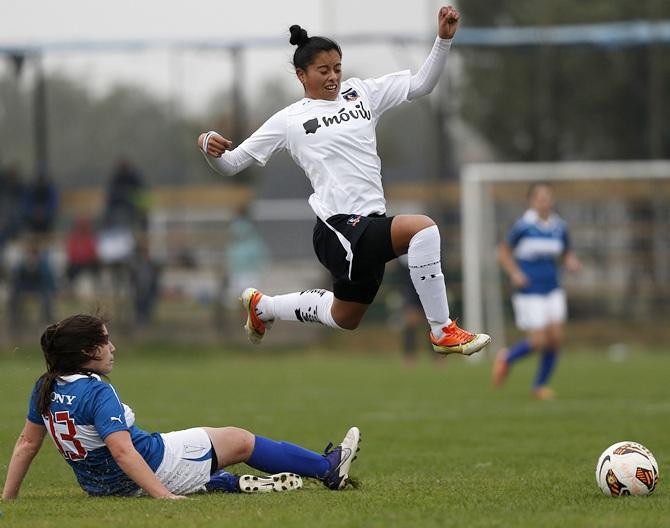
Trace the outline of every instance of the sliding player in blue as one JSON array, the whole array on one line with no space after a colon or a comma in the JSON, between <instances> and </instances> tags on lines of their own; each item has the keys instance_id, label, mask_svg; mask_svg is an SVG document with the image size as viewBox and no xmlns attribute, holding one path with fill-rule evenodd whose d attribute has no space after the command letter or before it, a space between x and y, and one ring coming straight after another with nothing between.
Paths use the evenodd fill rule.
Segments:
<instances>
[{"instance_id":1,"label":"sliding player in blue","mask_svg":"<svg viewBox=\"0 0 670 528\"><path fill-rule=\"evenodd\" d=\"M115 348L110 339L104 320L90 315L75 315L47 327L40 339L48 370L37 380L31 395L27 419L12 454L2 495L3 499L15 499L31 464L48 434L67 463L73 470L82 490L93 496L133 496L148 495L155 498L179 499L188 494L203 491L254 492L283 491L302 488L301 476L319 479L330 489L341 490L347 485L351 465L356 456L360 435L356 427L350 428L341 444L334 448L330 444L323 455L286 442L277 442L235 427L199 427L166 433L148 433L134 425L135 417L132 409L121 401L113 386L103 380L113 369ZM242 462L270 476L264 477L249 475L238 476L224 471L225 467Z\"/></svg>"},{"instance_id":2,"label":"sliding player in blue","mask_svg":"<svg viewBox=\"0 0 670 528\"><path fill-rule=\"evenodd\" d=\"M541 354L538 371L532 389L534 397L545 400L554 398L554 391L547 386L555 366L563 335L563 325L567 315L567 308L565 294L559 283L559 265L563 264L568 271L577 272L581 269L581 263L570 249L567 225L554 211L554 200L552 187L544 182L531 185L528 192L529 208L516 222L508 234L507 239L498 246L498 259L516 289L512 299L517 327L527 333L527 337L510 348L503 348L498 353L493 368L493 383L501 387L506 380L510 366L534 350Z\"/></svg>"}]
</instances>

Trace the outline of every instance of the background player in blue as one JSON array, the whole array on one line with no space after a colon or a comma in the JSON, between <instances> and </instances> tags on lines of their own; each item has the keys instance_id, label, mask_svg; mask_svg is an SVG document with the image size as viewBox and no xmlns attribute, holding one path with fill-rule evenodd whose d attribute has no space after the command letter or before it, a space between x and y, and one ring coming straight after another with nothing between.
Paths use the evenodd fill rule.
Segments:
<instances>
[{"instance_id":1,"label":"background player in blue","mask_svg":"<svg viewBox=\"0 0 670 528\"><path fill-rule=\"evenodd\" d=\"M541 353L538 371L533 384L533 395L540 399L552 399L555 392L546 386L555 366L563 335L563 326L567 313L565 294L559 283L559 264L563 264L570 272L578 272L582 265L570 249L568 230L565 223L554 211L553 187L545 183L535 183L528 190L529 209L516 222L508 234L507 239L498 246L498 259L511 281L515 289L512 299L517 327L526 332L528 336L508 349L504 348L498 352L493 371L493 380L496 385L504 385L511 365L534 350Z\"/></svg>"},{"instance_id":2,"label":"background player in blue","mask_svg":"<svg viewBox=\"0 0 670 528\"><path fill-rule=\"evenodd\" d=\"M391 108L429 94L435 87L443 71L461 16L451 5L438 10L437 35L429 55L416 75L407 70L372 79L350 78L342 81L342 51L337 43L328 38L308 35L298 24L290 27L290 43L297 46L293 59L296 76L304 90L304 97L276 113L235 149L232 142L214 131L200 134L197 142L209 164L222 175L232 175L254 164L264 166L275 152L286 150L308 178L314 191L308 201L317 218L313 236L314 250L321 264L331 273L333 291L318 288L271 296L252 288L245 289L240 297L247 312L246 332L252 343L259 344L276 320L321 324L337 329L356 330L376 295L384 275L385 263L407 253L410 276L430 328L429 338L435 351L443 354L460 353L468 356L480 350L490 342L489 335L472 333L459 328L450 315L445 282L442 271L439 230L432 219L424 215L412 214L387 217L382 181L381 162L377 150L376 125L383 114Z\"/></svg>"},{"instance_id":3,"label":"background player in blue","mask_svg":"<svg viewBox=\"0 0 670 528\"><path fill-rule=\"evenodd\" d=\"M17 498L23 480L46 435L50 435L58 450L73 470L82 489L91 495L149 496L157 498L176 499L197 491L281 491L303 487L300 475L320 479L331 490L343 489L349 480L348 472L358 450L359 430L352 426L341 444L333 449L329 446L323 455L286 442L277 442L234 427L200 427L163 434L145 432L134 425L135 417L130 407L122 403L113 386L101 380L113 370L115 348L111 341L104 321L94 315L75 315L48 327L40 339L48 370L37 380L31 396L27 419L12 454L2 495L3 500ZM224 467L241 462L272 475L265 477L246 475L240 477L224 471Z\"/></svg>"}]
</instances>

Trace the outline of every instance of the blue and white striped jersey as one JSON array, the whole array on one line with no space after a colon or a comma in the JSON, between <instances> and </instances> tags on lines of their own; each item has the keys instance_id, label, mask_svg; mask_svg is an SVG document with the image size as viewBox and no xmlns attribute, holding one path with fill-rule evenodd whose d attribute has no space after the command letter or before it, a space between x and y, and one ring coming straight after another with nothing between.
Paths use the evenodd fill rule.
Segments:
<instances>
[{"instance_id":1,"label":"blue and white striped jersey","mask_svg":"<svg viewBox=\"0 0 670 528\"><path fill-rule=\"evenodd\" d=\"M525 273L529 280L529 285L525 288L516 290L520 293L545 294L559 288L559 259L569 248L569 237L566 223L557 214L552 214L546 221L541 219L535 210L529 209L515 223L509 232L506 239L521 270Z\"/></svg>"},{"instance_id":2,"label":"blue and white striped jersey","mask_svg":"<svg viewBox=\"0 0 670 528\"><path fill-rule=\"evenodd\" d=\"M164 443L159 433L148 433L134 426L134 414L130 408L122 403L112 385L104 382L96 375L68 375L58 379L51 394L50 412L48 416L41 416L37 408L39 380L33 389L27 419L36 424L44 425L59 451L73 470L82 489L92 495L133 495L140 489L116 463L104 442L105 438L113 432L129 431L134 446L153 471L157 470L163 459Z\"/></svg>"}]
</instances>

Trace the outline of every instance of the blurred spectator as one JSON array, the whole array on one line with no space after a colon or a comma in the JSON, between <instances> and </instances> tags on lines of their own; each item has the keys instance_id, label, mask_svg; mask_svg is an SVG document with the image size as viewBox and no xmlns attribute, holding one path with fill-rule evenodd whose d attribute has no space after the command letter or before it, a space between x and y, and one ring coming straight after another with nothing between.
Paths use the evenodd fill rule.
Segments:
<instances>
[{"instance_id":1,"label":"blurred spectator","mask_svg":"<svg viewBox=\"0 0 670 528\"><path fill-rule=\"evenodd\" d=\"M23 218L27 229L31 232L37 234L47 234L51 232L54 226L58 209L58 195L54 184L45 170L41 168L38 172L36 179L26 187L23 197Z\"/></svg>"},{"instance_id":2,"label":"blurred spectator","mask_svg":"<svg viewBox=\"0 0 670 528\"><path fill-rule=\"evenodd\" d=\"M155 306L159 293L161 266L151 256L149 245L147 239L143 238L138 243L136 251L134 256L130 263L130 273L134 302L136 321L137 325L143 325L151 322Z\"/></svg>"},{"instance_id":3,"label":"blurred spectator","mask_svg":"<svg viewBox=\"0 0 670 528\"><path fill-rule=\"evenodd\" d=\"M23 190L21 182L17 171L12 166L5 169L0 165L0 285L3 285L7 277L7 269L5 261L6 247L16 236L20 230L21 226L21 205Z\"/></svg>"},{"instance_id":4,"label":"blurred spectator","mask_svg":"<svg viewBox=\"0 0 670 528\"><path fill-rule=\"evenodd\" d=\"M11 276L10 293L8 300L8 307L10 330L17 333L23 325L23 304L27 296L31 294L37 295L40 301L42 322L46 323L53 320L52 305L52 300L56 287L54 276L47 251L41 248L38 239L31 236L26 242L25 249L21 259L14 268Z\"/></svg>"},{"instance_id":5,"label":"blurred spectator","mask_svg":"<svg viewBox=\"0 0 670 528\"><path fill-rule=\"evenodd\" d=\"M268 247L250 218L247 208L243 206L229 225L228 230L229 241L226 246L226 270L228 274L228 301L235 303L244 288L258 285L264 268L268 265L270 254Z\"/></svg>"},{"instance_id":6,"label":"blurred spectator","mask_svg":"<svg viewBox=\"0 0 670 528\"><path fill-rule=\"evenodd\" d=\"M21 204L23 197L23 187L17 170L13 167L9 167L3 170L0 166L0 252L6 243L14 238L20 230L21 224Z\"/></svg>"},{"instance_id":7,"label":"blurred spectator","mask_svg":"<svg viewBox=\"0 0 670 528\"><path fill-rule=\"evenodd\" d=\"M120 160L117 165L108 185L108 189L104 222L106 227L125 227L131 229L139 229L143 231L147 229L147 203L145 185L139 172L126 160Z\"/></svg>"},{"instance_id":8,"label":"blurred spectator","mask_svg":"<svg viewBox=\"0 0 670 528\"><path fill-rule=\"evenodd\" d=\"M66 250L67 264L66 273L69 285L72 286L81 273L87 272L94 276L97 275L99 266L98 261L97 240L91 219L87 217L80 217L76 221L66 240Z\"/></svg>"}]
</instances>

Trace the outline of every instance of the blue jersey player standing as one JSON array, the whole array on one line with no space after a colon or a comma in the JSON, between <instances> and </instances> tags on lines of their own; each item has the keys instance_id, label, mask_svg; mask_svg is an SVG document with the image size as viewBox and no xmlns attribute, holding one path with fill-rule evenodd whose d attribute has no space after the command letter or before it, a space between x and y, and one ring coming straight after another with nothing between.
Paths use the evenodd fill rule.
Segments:
<instances>
[{"instance_id":1,"label":"blue jersey player standing","mask_svg":"<svg viewBox=\"0 0 670 528\"><path fill-rule=\"evenodd\" d=\"M148 433L134 425L135 417L130 407L122 403L113 386L102 379L113 370L115 349L103 320L91 315L75 315L48 327L40 339L48 370L37 380L31 395L27 419L12 454L2 495L3 500L17 497L24 478L46 435L50 436L56 447L73 471L82 489L92 496L131 496L148 495L155 498L178 499L187 494L202 491L254 492L291 490L302 487L301 475L318 479L331 489L338 490L346 486L350 467L358 448L359 430L352 426L341 444L334 448L328 447L323 455L286 442L277 442L235 427L199 427L166 433ZM227 472L222 468L242 462L270 475L266 477L250 475L237 476Z\"/></svg>"},{"instance_id":2,"label":"blue jersey player standing","mask_svg":"<svg viewBox=\"0 0 670 528\"><path fill-rule=\"evenodd\" d=\"M498 352L493 368L493 382L499 386L504 384L511 365L533 351L540 353L539 368L533 384L533 395L539 399L552 399L555 393L547 385L555 366L563 335L563 326L567 314L566 297L559 280L560 264L564 265L568 271L576 272L581 269L581 264L570 248L567 225L554 211L553 187L545 183L536 183L531 186L528 193L529 209L517 220L504 241L498 247L498 260L510 279L515 289L512 300L517 327L528 335L509 349L504 348Z\"/></svg>"}]
</instances>

